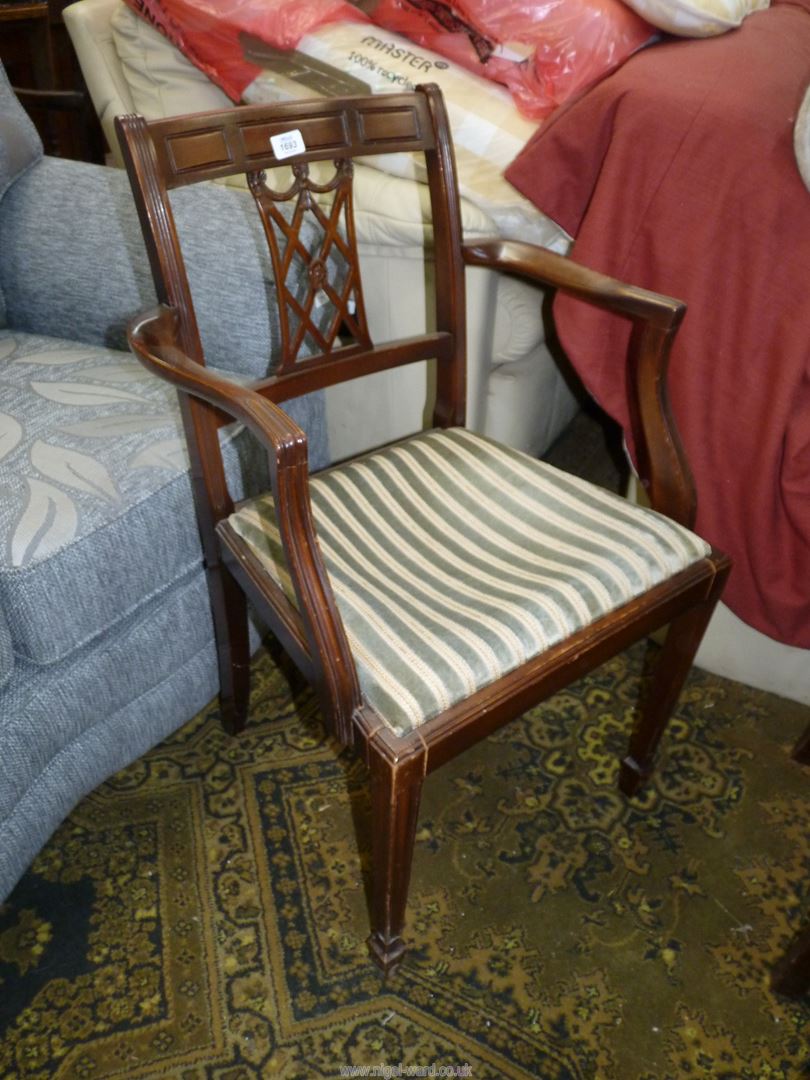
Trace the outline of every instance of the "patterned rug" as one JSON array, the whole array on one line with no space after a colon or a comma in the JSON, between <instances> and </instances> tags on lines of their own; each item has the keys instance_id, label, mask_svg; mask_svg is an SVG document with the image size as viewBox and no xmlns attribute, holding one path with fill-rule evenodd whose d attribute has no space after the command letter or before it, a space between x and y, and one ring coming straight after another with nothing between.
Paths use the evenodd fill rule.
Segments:
<instances>
[{"instance_id":1,"label":"patterned rug","mask_svg":"<svg viewBox=\"0 0 810 1080\"><path fill-rule=\"evenodd\" d=\"M385 984L367 959L364 881L368 825L364 770L324 736L311 695L291 685L266 652L256 664L251 724L237 740L222 733L215 706L89 796L58 831L0 913L0 1077L318 1078L354 1075L626 1080L687 1078L792 1080L808 1074L810 1002L781 999L769 990L768 971L807 914L810 889L810 771L789 760L789 748L807 723L809 710L695 671L661 753L660 767L644 797L627 803L616 790L617 766L637 693L643 650L637 649L613 661L430 777L422 801L407 934L412 946L400 971Z\"/></svg>"}]
</instances>

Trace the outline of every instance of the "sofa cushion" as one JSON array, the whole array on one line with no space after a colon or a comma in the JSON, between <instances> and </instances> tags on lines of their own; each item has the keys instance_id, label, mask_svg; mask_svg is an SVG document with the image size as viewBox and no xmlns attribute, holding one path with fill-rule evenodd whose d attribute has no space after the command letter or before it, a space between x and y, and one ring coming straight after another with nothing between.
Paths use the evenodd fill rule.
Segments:
<instances>
[{"instance_id":1,"label":"sofa cushion","mask_svg":"<svg viewBox=\"0 0 810 1080\"><path fill-rule=\"evenodd\" d=\"M216 694L218 680L212 623L204 573L197 569L160 597L148 603L99 642L92 643L57 664L43 668L22 660L0 704L0 744L3 748L3 782L0 786L0 904L52 831L80 799L111 774L130 763L196 713Z\"/></svg>"},{"instance_id":2,"label":"sofa cushion","mask_svg":"<svg viewBox=\"0 0 810 1080\"><path fill-rule=\"evenodd\" d=\"M17 654L40 664L58 661L135 611L202 562L179 408L174 389L149 373L129 353L57 339L0 330L0 456L0 482L5 497L0 501L0 608L6 615ZM235 425L223 430L227 468L236 492L241 492L243 475L265 476L263 455L254 440Z\"/></svg>"}]
</instances>

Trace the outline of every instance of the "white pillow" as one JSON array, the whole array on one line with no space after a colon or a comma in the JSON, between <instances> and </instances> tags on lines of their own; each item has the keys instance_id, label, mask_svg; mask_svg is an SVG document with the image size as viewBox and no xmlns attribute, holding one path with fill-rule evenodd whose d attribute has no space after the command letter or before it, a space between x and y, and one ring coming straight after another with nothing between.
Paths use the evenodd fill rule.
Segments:
<instances>
[{"instance_id":1,"label":"white pillow","mask_svg":"<svg viewBox=\"0 0 810 1080\"><path fill-rule=\"evenodd\" d=\"M675 35L698 38L716 36L740 25L745 17L754 12L768 7L770 0L625 0L628 6L654 26Z\"/></svg>"},{"instance_id":2,"label":"white pillow","mask_svg":"<svg viewBox=\"0 0 810 1080\"><path fill-rule=\"evenodd\" d=\"M794 150L798 168L806 187L810 190L810 86L807 89L795 123L794 132Z\"/></svg>"},{"instance_id":3,"label":"white pillow","mask_svg":"<svg viewBox=\"0 0 810 1080\"><path fill-rule=\"evenodd\" d=\"M419 82L436 82L443 91L453 137L461 194L491 217L503 237L526 240L550 246L566 246L569 238L504 179L503 172L536 130L537 123L521 116L507 90L386 29L357 22L345 21L327 24L301 39L294 53L281 53L248 38L247 54L254 63L262 63L266 69L245 89L242 100L255 103L334 94L385 93L410 89ZM409 155L388 155L380 159L364 159L365 163L407 178L422 179Z\"/></svg>"}]
</instances>

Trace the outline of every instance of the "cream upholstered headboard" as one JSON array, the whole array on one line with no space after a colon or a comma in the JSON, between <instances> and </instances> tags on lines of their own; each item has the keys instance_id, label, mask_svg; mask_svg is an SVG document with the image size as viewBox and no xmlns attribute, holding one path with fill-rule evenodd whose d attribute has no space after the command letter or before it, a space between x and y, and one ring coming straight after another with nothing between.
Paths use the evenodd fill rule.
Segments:
<instances>
[{"instance_id":1,"label":"cream upholstered headboard","mask_svg":"<svg viewBox=\"0 0 810 1080\"><path fill-rule=\"evenodd\" d=\"M112 35L111 19L121 0L86 0L86 2L70 4L63 10L63 18L78 58L86 84L100 121L106 139L116 161L121 164L120 155L114 129L114 120L117 115L134 112L134 103L118 57Z\"/></svg>"}]
</instances>

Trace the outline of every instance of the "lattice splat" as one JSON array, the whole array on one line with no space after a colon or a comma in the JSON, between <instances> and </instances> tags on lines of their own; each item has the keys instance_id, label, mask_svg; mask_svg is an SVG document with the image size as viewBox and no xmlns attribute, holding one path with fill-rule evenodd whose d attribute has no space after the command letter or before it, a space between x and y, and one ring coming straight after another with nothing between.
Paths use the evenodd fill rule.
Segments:
<instances>
[{"instance_id":1,"label":"lattice splat","mask_svg":"<svg viewBox=\"0 0 810 1080\"><path fill-rule=\"evenodd\" d=\"M370 347L361 283L354 226L352 192L353 168L350 160L335 160L335 174L329 182L317 185L310 176L308 163L292 165L293 182L285 192L275 191L268 186L263 172L248 172L249 184L260 213L271 254L278 295L282 354L277 370L281 374L303 360L326 357L339 350L343 356L350 350ZM295 202L292 215L284 215L277 203ZM331 202L322 196L331 196Z\"/></svg>"}]
</instances>

